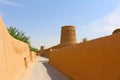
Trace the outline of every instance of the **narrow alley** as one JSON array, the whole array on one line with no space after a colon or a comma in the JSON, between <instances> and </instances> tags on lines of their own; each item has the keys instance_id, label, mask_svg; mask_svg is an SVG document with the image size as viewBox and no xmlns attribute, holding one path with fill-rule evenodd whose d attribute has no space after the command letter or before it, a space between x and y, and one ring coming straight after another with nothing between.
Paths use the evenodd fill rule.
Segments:
<instances>
[{"instance_id":1,"label":"narrow alley","mask_svg":"<svg viewBox=\"0 0 120 80\"><path fill-rule=\"evenodd\" d=\"M32 63L32 64L28 69L25 76L24 76L23 80L71 80L69 78L59 71L53 67L49 64L48 63L49 60L47 58L41 57L37 57L34 63Z\"/></svg>"}]
</instances>

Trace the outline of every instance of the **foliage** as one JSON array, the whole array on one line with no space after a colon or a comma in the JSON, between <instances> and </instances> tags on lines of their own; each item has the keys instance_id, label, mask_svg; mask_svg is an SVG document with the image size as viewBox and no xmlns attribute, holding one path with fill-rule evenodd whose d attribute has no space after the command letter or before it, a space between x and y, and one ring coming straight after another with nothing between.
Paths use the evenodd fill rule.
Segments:
<instances>
[{"instance_id":1,"label":"foliage","mask_svg":"<svg viewBox=\"0 0 120 80\"><path fill-rule=\"evenodd\" d=\"M30 44L30 40L29 42L30 38L30 37L25 35L25 33L16 28L11 26L11 27L8 28L8 31L10 34L12 36L16 39L24 42L28 44Z\"/></svg>"},{"instance_id":2,"label":"foliage","mask_svg":"<svg viewBox=\"0 0 120 80\"><path fill-rule=\"evenodd\" d=\"M83 42L87 42L87 38L83 38L82 41Z\"/></svg>"},{"instance_id":3,"label":"foliage","mask_svg":"<svg viewBox=\"0 0 120 80\"><path fill-rule=\"evenodd\" d=\"M39 50L31 46L29 46L31 52L32 51L37 52Z\"/></svg>"},{"instance_id":4,"label":"foliage","mask_svg":"<svg viewBox=\"0 0 120 80\"><path fill-rule=\"evenodd\" d=\"M36 52L37 50L37 49L31 46L30 43L30 37L25 35L25 33L14 27L10 26L8 29L9 34L15 38L16 39L26 43L29 45L30 51L32 51Z\"/></svg>"}]
</instances>

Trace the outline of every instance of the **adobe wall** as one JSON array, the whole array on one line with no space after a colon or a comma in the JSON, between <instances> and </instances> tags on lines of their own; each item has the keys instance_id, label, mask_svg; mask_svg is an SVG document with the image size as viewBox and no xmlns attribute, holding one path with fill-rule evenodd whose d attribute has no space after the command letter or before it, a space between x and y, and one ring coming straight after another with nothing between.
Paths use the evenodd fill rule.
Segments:
<instances>
[{"instance_id":1,"label":"adobe wall","mask_svg":"<svg viewBox=\"0 0 120 80\"><path fill-rule=\"evenodd\" d=\"M29 61L29 49L28 45L18 40L17 40L10 36L5 25L4 24L1 17L0 18L0 80L20 80L18 79L23 72L27 67L29 63L30 59Z\"/></svg>"},{"instance_id":2,"label":"adobe wall","mask_svg":"<svg viewBox=\"0 0 120 80\"><path fill-rule=\"evenodd\" d=\"M52 51L50 54L50 59L49 63L53 65L53 66L57 68L69 76L74 80L119 80L120 78L120 33L116 33L116 34L109 36L93 40L83 43L82 43L72 46L64 48L61 49L56 51Z\"/></svg>"},{"instance_id":3,"label":"adobe wall","mask_svg":"<svg viewBox=\"0 0 120 80\"><path fill-rule=\"evenodd\" d=\"M30 60L31 62L35 61L36 56L36 52L30 51Z\"/></svg>"}]
</instances>

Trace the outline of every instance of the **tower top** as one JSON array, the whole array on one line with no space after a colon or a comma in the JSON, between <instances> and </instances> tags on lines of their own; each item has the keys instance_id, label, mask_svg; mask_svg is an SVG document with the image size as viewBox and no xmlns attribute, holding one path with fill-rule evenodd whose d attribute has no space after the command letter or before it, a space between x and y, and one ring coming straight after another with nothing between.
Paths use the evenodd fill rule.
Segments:
<instances>
[{"instance_id":1,"label":"tower top","mask_svg":"<svg viewBox=\"0 0 120 80\"><path fill-rule=\"evenodd\" d=\"M66 26L62 26L62 28L65 27L76 27L72 25L64 25Z\"/></svg>"}]
</instances>

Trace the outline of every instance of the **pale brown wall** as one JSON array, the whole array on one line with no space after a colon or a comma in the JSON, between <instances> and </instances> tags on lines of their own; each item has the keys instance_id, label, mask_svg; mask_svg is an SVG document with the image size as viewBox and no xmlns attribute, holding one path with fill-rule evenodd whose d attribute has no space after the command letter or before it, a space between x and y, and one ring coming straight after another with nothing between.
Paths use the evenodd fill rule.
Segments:
<instances>
[{"instance_id":1,"label":"pale brown wall","mask_svg":"<svg viewBox=\"0 0 120 80\"><path fill-rule=\"evenodd\" d=\"M30 61L34 61L36 57L36 52L31 51L30 54Z\"/></svg>"},{"instance_id":2,"label":"pale brown wall","mask_svg":"<svg viewBox=\"0 0 120 80\"><path fill-rule=\"evenodd\" d=\"M17 40L10 36L3 22L1 16L0 19L0 80L18 80L18 78L25 69L25 65L24 58L27 58L27 62L28 60L27 65L29 62L29 49L28 45L18 40Z\"/></svg>"},{"instance_id":3,"label":"pale brown wall","mask_svg":"<svg viewBox=\"0 0 120 80\"><path fill-rule=\"evenodd\" d=\"M72 46L61 49L60 50L51 52L50 57L50 64L51 64L62 71L69 76L73 78L73 80L120 80L120 33L116 33L116 34L109 36L97 39L83 43L81 43L77 45Z\"/></svg>"}]
</instances>

